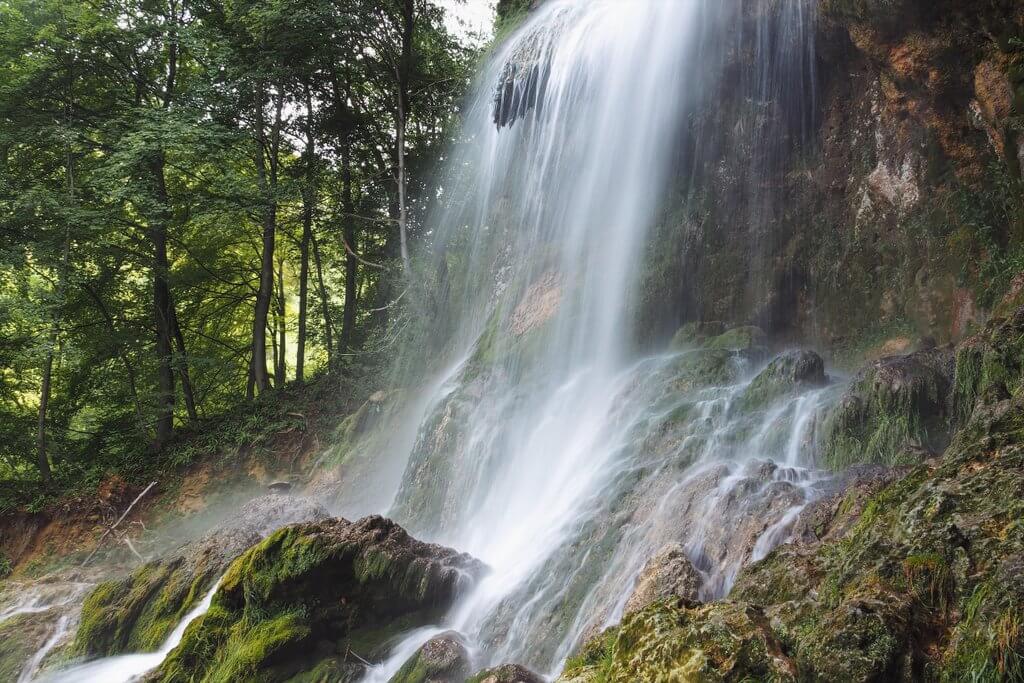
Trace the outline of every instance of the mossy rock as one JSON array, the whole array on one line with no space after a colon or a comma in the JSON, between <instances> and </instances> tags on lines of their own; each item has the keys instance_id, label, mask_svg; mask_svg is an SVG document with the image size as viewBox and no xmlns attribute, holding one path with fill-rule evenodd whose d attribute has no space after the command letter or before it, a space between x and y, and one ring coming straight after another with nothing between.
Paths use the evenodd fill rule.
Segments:
<instances>
[{"instance_id":1,"label":"mossy rock","mask_svg":"<svg viewBox=\"0 0 1024 683\"><path fill-rule=\"evenodd\" d=\"M673 337L671 343L671 348L678 349L694 348L701 346L710 338L716 337L725 331L725 326L719 322L689 322L680 327Z\"/></svg>"},{"instance_id":2,"label":"mossy rock","mask_svg":"<svg viewBox=\"0 0 1024 683\"><path fill-rule=\"evenodd\" d=\"M781 398L824 386L827 382L822 358L815 352L807 350L795 350L786 352L772 360L751 382L738 399L737 406L747 411L760 409Z\"/></svg>"},{"instance_id":3,"label":"mossy rock","mask_svg":"<svg viewBox=\"0 0 1024 683\"><path fill-rule=\"evenodd\" d=\"M897 465L914 464L941 451L948 444L952 423L952 399L953 353L947 349L934 349L901 356L893 356L874 361L856 375L847 390L826 420L820 464L838 470L856 464L874 464Z\"/></svg>"},{"instance_id":4,"label":"mossy rock","mask_svg":"<svg viewBox=\"0 0 1024 683\"><path fill-rule=\"evenodd\" d=\"M447 632L432 638L407 660L396 674L390 679L389 683L463 683L470 675L470 656L461 637L457 633Z\"/></svg>"},{"instance_id":5,"label":"mossy rock","mask_svg":"<svg viewBox=\"0 0 1024 683\"><path fill-rule=\"evenodd\" d=\"M693 349L681 353L668 370L672 374L671 385L676 392L685 393L706 387L730 385L738 381L743 372L743 365L733 352L721 349Z\"/></svg>"},{"instance_id":6,"label":"mossy rock","mask_svg":"<svg viewBox=\"0 0 1024 683\"><path fill-rule=\"evenodd\" d=\"M224 571L230 562L276 527L292 522L327 518L327 510L303 498L273 494L252 499L234 516L196 542L185 545L167 558L146 563L127 576L106 581L96 586L84 601L80 622L72 649L74 653L86 656L106 656L123 653L156 650L180 621L202 598Z\"/></svg>"},{"instance_id":7,"label":"mossy rock","mask_svg":"<svg viewBox=\"0 0 1024 683\"><path fill-rule=\"evenodd\" d=\"M752 326L744 326L729 329L719 335L707 339L703 344L703 348L727 350L741 352L750 357L762 356L766 353L767 345L767 338L765 334L760 328Z\"/></svg>"},{"instance_id":8,"label":"mossy rock","mask_svg":"<svg viewBox=\"0 0 1024 683\"><path fill-rule=\"evenodd\" d=\"M779 681L796 680L796 667L784 653L765 616L755 607L745 603L723 602L693 607L682 601L667 601L655 604L626 618L620 626L596 637L596 642L586 645L580 656L571 660L558 683L632 683L636 681Z\"/></svg>"},{"instance_id":9,"label":"mossy rock","mask_svg":"<svg viewBox=\"0 0 1024 683\"><path fill-rule=\"evenodd\" d=\"M42 613L22 613L0 621L0 681L17 681L27 662L48 638L53 628L53 619Z\"/></svg>"},{"instance_id":10,"label":"mossy rock","mask_svg":"<svg viewBox=\"0 0 1024 683\"><path fill-rule=\"evenodd\" d=\"M980 332L961 343L957 348L955 364L954 397L957 418L962 421L968 420L978 403L987 403L993 397L1017 395L1024 386L1024 307L1020 307L1007 317L995 318Z\"/></svg>"},{"instance_id":11,"label":"mossy rock","mask_svg":"<svg viewBox=\"0 0 1024 683\"><path fill-rule=\"evenodd\" d=\"M158 669L158 681L267 681L309 677L311 668L332 661L352 662L351 652L368 661L385 655L389 641L403 631L433 622L450 606L456 595L484 571L482 564L449 548L418 542L396 524L381 517L368 517L353 523L338 519L286 527L244 553L227 570L208 611L189 626L180 645Z\"/></svg>"}]
</instances>

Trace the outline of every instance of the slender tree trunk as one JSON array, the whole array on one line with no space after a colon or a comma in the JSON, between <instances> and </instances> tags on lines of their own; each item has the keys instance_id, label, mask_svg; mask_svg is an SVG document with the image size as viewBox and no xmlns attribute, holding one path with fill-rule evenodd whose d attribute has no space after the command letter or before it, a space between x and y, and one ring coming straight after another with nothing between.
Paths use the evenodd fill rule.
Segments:
<instances>
[{"instance_id":1,"label":"slender tree trunk","mask_svg":"<svg viewBox=\"0 0 1024 683\"><path fill-rule=\"evenodd\" d=\"M358 260L356 256L358 247L355 220L351 157L351 145L347 139L342 149L343 192L342 197L345 216L343 231L347 246L346 250L345 293L341 342L343 349L351 349L354 345L353 341L358 303Z\"/></svg>"},{"instance_id":2,"label":"slender tree trunk","mask_svg":"<svg viewBox=\"0 0 1024 683\"><path fill-rule=\"evenodd\" d=\"M53 323L49 337L47 354L43 369L43 375L40 393L38 419L37 444L37 465L44 484L49 485L52 481L52 477L47 450L46 426L48 405L52 380L52 372L54 357L54 347L57 341L57 326Z\"/></svg>"},{"instance_id":3,"label":"slender tree trunk","mask_svg":"<svg viewBox=\"0 0 1024 683\"><path fill-rule=\"evenodd\" d=\"M153 293L158 382L156 427L154 444L157 449L163 448L172 438L175 400L174 358L172 341L173 313L169 281L170 269L167 248L167 231L172 215L165 177L165 156L163 150L159 149L152 153L149 163L154 195L158 205L157 214L150 222L150 228L153 251ZM175 89L178 51L175 32L177 23L176 7L172 5L167 57L167 73L163 95L162 109L169 110L172 105Z\"/></svg>"},{"instance_id":4,"label":"slender tree trunk","mask_svg":"<svg viewBox=\"0 0 1024 683\"><path fill-rule=\"evenodd\" d=\"M397 136L398 185L400 250L404 274L408 278L411 273L407 234L408 230L407 178L406 159L406 132L409 109L408 94L411 73L412 51L415 23L414 0L403 0L402 54L397 76L398 89L396 130Z\"/></svg>"},{"instance_id":5,"label":"slender tree trunk","mask_svg":"<svg viewBox=\"0 0 1024 683\"><path fill-rule=\"evenodd\" d=\"M278 92L275 118L269 142L266 135L264 109L266 90L264 85L260 84L257 89L256 114L257 137L256 164L258 180L264 195L262 250L259 284L255 306L253 326L252 361L253 382L257 391L264 392L269 388L270 379L267 366L266 332L273 290L277 203L275 198L277 154L283 97Z\"/></svg>"},{"instance_id":6,"label":"slender tree trunk","mask_svg":"<svg viewBox=\"0 0 1024 683\"><path fill-rule=\"evenodd\" d=\"M170 306L170 310L173 334L177 350L176 366L181 383L183 396L189 418L193 421L197 420L198 416L194 391L191 381L185 340L180 325L173 300Z\"/></svg>"},{"instance_id":7,"label":"slender tree trunk","mask_svg":"<svg viewBox=\"0 0 1024 683\"><path fill-rule=\"evenodd\" d=\"M282 388L286 383L287 345L286 316L284 277L284 259L279 255L278 260L277 293L277 323L279 336L278 347L278 362L275 368L275 385Z\"/></svg>"},{"instance_id":8,"label":"slender tree trunk","mask_svg":"<svg viewBox=\"0 0 1024 683\"><path fill-rule=\"evenodd\" d=\"M306 121L306 145L305 149L306 163L306 176L302 194L303 229L300 244L299 303L296 357L296 381L300 383L304 382L305 364L305 351L307 331L308 288L309 270L309 254L312 231L313 214L316 200L315 177L315 142L313 122L313 108L311 92L308 83L305 87Z\"/></svg>"},{"instance_id":9,"label":"slender tree trunk","mask_svg":"<svg viewBox=\"0 0 1024 683\"><path fill-rule=\"evenodd\" d=\"M321 257L318 242L312 230L310 235L314 256L317 275L318 285L325 328L325 339L328 356L328 367L333 367L333 355L332 326L329 303L329 299L325 285Z\"/></svg>"}]
</instances>

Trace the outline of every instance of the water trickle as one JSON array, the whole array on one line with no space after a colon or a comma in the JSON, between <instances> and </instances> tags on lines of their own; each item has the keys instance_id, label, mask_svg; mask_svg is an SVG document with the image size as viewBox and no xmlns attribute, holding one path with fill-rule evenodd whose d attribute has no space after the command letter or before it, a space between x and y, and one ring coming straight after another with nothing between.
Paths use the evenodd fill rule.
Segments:
<instances>
[{"instance_id":1,"label":"water trickle","mask_svg":"<svg viewBox=\"0 0 1024 683\"><path fill-rule=\"evenodd\" d=\"M46 683L126 683L137 680L150 671L158 667L181 641L188 626L208 610L220 582L219 579L198 604L186 614L157 651L108 657L69 668L43 678Z\"/></svg>"}]
</instances>

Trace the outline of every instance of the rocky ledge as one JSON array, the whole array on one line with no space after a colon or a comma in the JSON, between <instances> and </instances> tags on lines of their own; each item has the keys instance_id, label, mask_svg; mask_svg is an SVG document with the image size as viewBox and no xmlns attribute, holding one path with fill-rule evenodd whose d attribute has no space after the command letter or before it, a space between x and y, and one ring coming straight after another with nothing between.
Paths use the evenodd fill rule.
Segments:
<instances>
[{"instance_id":1,"label":"rocky ledge","mask_svg":"<svg viewBox=\"0 0 1024 683\"><path fill-rule=\"evenodd\" d=\"M918 411L947 418L934 424L948 430L951 440L941 457L925 457L896 470L877 466L853 469L847 488L809 508L797 525L798 542L780 546L763 560L744 567L726 599L703 605L674 595L626 616L621 624L592 639L567 665L560 683L603 683L645 680L716 681L774 680L883 681L1024 680L1024 490L1024 369L1019 352L1024 324L1024 308L998 319L950 352L941 350L878 362L859 376L852 389L905 415ZM896 439L865 438L860 447L869 460L895 462L914 434L901 430ZM885 412L860 407L848 425L870 435ZM942 380L955 355L956 372L950 383Z\"/></svg>"}]
</instances>

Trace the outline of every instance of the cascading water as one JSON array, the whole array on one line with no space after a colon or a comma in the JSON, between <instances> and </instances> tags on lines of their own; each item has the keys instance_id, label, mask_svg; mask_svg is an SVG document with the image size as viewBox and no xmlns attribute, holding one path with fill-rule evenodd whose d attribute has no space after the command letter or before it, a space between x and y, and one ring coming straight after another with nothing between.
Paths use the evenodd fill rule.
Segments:
<instances>
[{"instance_id":1,"label":"cascading water","mask_svg":"<svg viewBox=\"0 0 1024 683\"><path fill-rule=\"evenodd\" d=\"M404 366L422 368L439 354L444 368L413 401L418 432L408 434L400 485L382 476L377 486L395 492L388 513L418 536L464 550L488 563L492 573L451 613L444 625L468 637L480 666L512 660L552 674L587 633L621 618L629 592L646 561L668 542L679 542L702 577L702 598L726 593L741 565L785 540L798 513L829 481L810 469L817 411L831 393L819 388L755 403L749 397L750 381L763 362L758 349L686 349L636 362L634 312L645 236L658 217L671 173L710 153L689 123L714 104L738 52L753 50L754 71L735 80L749 111L733 123L756 130L750 177L766 173L781 136L761 98L807 100L787 87L808 87L810 3L801 0L767 3L723 3L716 0L554 0L543 5L491 61L465 122L467 140L452 157L440 207L428 222L437 251L437 279L424 287L439 292L430 341L408 351ZM435 632L426 628L411 635L366 680L386 681L413 650ZM341 496L342 513L364 512ZM737 28L754 25L753 41Z\"/></svg>"}]
</instances>

